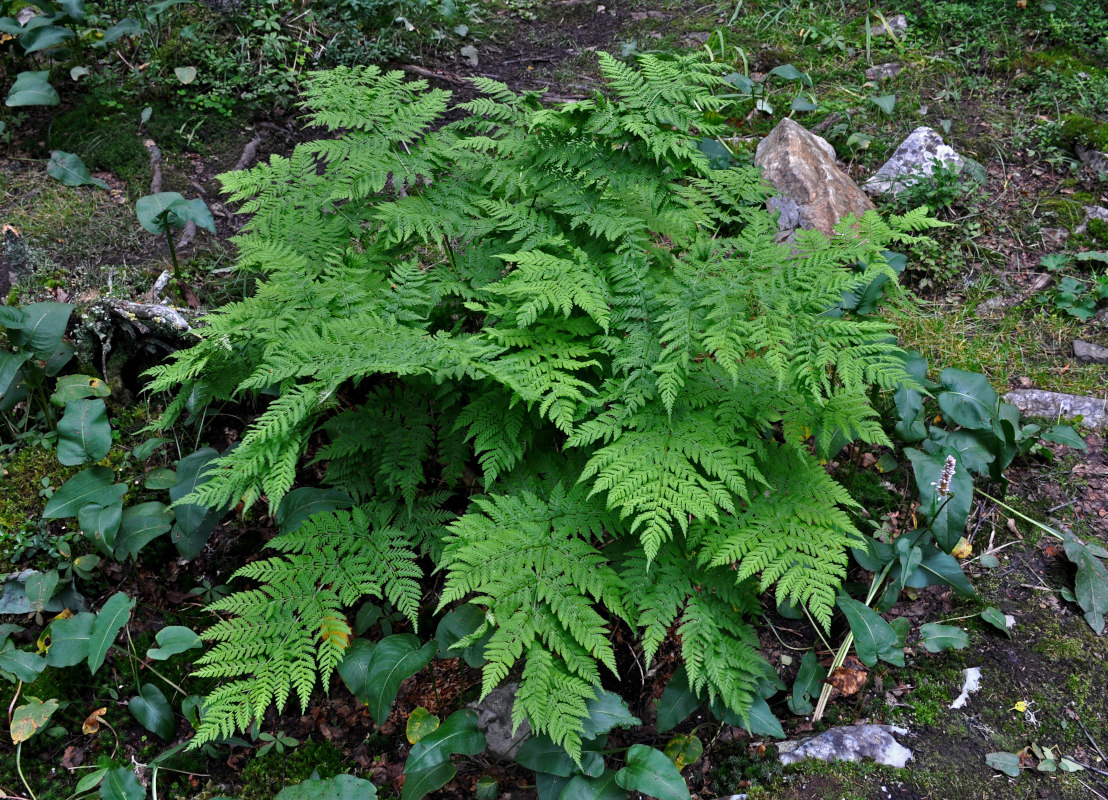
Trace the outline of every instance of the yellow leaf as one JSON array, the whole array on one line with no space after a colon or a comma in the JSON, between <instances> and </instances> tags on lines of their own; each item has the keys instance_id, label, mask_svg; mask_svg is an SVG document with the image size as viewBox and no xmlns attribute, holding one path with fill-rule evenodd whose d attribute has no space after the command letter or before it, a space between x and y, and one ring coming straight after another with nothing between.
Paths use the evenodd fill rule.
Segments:
<instances>
[{"instance_id":1,"label":"yellow leaf","mask_svg":"<svg viewBox=\"0 0 1108 800\"><path fill-rule=\"evenodd\" d=\"M85 734L93 734L98 732L102 721L107 711L107 707L102 707L89 714L82 724L82 732Z\"/></svg>"},{"instance_id":2,"label":"yellow leaf","mask_svg":"<svg viewBox=\"0 0 1108 800\"><path fill-rule=\"evenodd\" d=\"M960 560L963 560L969 557L972 553L972 546L966 538L962 537L958 542L951 552L951 555Z\"/></svg>"},{"instance_id":3,"label":"yellow leaf","mask_svg":"<svg viewBox=\"0 0 1108 800\"><path fill-rule=\"evenodd\" d=\"M425 708L421 706L415 709L409 717L406 726L406 736L409 742L414 745L422 739L436 730L440 724L439 718L431 713Z\"/></svg>"}]
</instances>

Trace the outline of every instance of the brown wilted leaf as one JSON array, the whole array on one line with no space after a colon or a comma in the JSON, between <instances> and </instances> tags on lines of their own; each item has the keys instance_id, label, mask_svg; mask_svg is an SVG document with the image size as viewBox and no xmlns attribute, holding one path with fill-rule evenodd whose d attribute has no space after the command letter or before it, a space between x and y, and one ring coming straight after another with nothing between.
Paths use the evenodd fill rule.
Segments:
<instances>
[{"instance_id":1,"label":"brown wilted leaf","mask_svg":"<svg viewBox=\"0 0 1108 800\"><path fill-rule=\"evenodd\" d=\"M862 689L868 679L868 672L858 661L856 666L848 661L847 665L835 669L828 678L828 682L844 696L852 696Z\"/></svg>"},{"instance_id":2,"label":"brown wilted leaf","mask_svg":"<svg viewBox=\"0 0 1108 800\"><path fill-rule=\"evenodd\" d=\"M82 724L82 732L85 734L93 734L98 733L99 729L107 710L107 707L102 707L89 714Z\"/></svg>"},{"instance_id":3,"label":"brown wilted leaf","mask_svg":"<svg viewBox=\"0 0 1108 800\"><path fill-rule=\"evenodd\" d=\"M66 747L60 765L71 772L83 764L85 755L85 749L72 745Z\"/></svg>"}]
</instances>

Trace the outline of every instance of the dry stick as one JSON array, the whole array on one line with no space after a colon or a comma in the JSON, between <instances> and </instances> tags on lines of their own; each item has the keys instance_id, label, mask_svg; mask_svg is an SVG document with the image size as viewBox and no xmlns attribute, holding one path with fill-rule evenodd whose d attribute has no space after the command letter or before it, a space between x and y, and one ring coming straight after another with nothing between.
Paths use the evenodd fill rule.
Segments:
<instances>
[{"instance_id":1,"label":"dry stick","mask_svg":"<svg viewBox=\"0 0 1108 800\"><path fill-rule=\"evenodd\" d=\"M150 194L156 194L161 192L162 188L162 172L161 168L162 156L160 151L155 142L151 139L146 139L143 143L149 152L149 162L152 173L150 188Z\"/></svg>"},{"instance_id":2,"label":"dry stick","mask_svg":"<svg viewBox=\"0 0 1108 800\"><path fill-rule=\"evenodd\" d=\"M1108 759L1098 744L1093 738L1081 721L1079 717L1074 716L1075 722L1076 720L1083 731L1102 759L1108 763Z\"/></svg>"}]
</instances>

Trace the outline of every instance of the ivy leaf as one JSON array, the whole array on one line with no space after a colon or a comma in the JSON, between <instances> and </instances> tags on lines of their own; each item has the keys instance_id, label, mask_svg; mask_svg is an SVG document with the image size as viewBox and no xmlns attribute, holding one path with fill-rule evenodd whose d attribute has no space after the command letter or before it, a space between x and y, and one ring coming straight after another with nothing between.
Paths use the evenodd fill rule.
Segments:
<instances>
[{"instance_id":1,"label":"ivy leaf","mask_svg":"<svg viewBox=\"0 0 1108 800\"><path fill-rule=\"evenodd\" d=\"M171 741L176 731L176 725L171 708L164 695L158 687L148 683L141 686L139 695L132 697L128 703L128 707L132 714L140 724L164 740Z\"/></svg>"},{"instance_id":2,"label":"ivy leaf","mask_svg":"<svg viewBox=\"0 0 1108 800\"><path fill-rule=\"evenodd\" d=\"M88 664L91 673L95 674L103 662L109 648L126 623L135 601L120 591L113 595L104 605L98 614L92 628L89 645Z\"/></svg>"},{"instance_id":3,"label":"ivy leaf","mask_svg":"<svg viewBox=\"0 0 1108 800\"><path fill-rule=\"evenodd\" d=\"M968 633L956 627L944 625L937 623L926 623L920 627L921 638L920 642L929 652L936 653L951 649L961 649L969 645Z\"/></svg>"},{"instance_id":4,"label":"ivy leaf","mask_svg":"<svg viewBox=\"0 0 1108 800\"><path fill-rule=\"evenodd\" d=\"M47 174L56 179L67 186L93 185L103 189L109 189L108 184L103 180L93 177L80 157L75 154L53 150L47 166Z\"/></svg>"},{"instance_id":5,"label":"ivy leaf","mask_svg":"<svg viewBox=\"0 0 1108 800\"><path fill-rule=\"evenodd\" d=\"M836 603L845 615L855 640L855 644L859 659L867 666L873 667L879 658L897 666L904 666L903 652L898 646L898 637L894 629L876 612L863 603L843 595L838 598Z\"/></svg>"},{"instance_id":6,"label":"ivy leaf","mask_svg":"<svg viewBox=\"0 0 1108 800\"><path fill-rule=\"evenodd\" d=\"M675 727L690 716L702 703L701 699L689 687L686 668L682 665L677 668L662 695L658 703L656 726L659 733L663 733Z\"/></svg>"},{"instance_id":7,"label":"ivy leaf","mask_svg":"<svg viewBox=\"0 0 1108 800\"><path fill-rule=\"evenodd\" d=\"M165 660L173 656L191 649L203 647L202 641L198 635L189 628L182 626L169 626L159 631L154 639L159 647L152 647L147 652L147 657L156 660Z\"/></svg>"},{"instance_id":8,"label":"ivy leaf","mask_svg":"<svg viewBox=\"0 0 1108 800\"><path fill-rule=\"evenodd\" d=\"M79 465L89 461L99 461L108 454L112 443L112 433L104 400L99 398L72 400L67 404L64 415L57 425L58 440L57 457L60 463L67 466Z\"/></svg>"},{"instance_id":9,"label":"ivy leaf","mask_svg":"<svg viewBox=\"0 0 1108 800\"><path fill-rule=\"evenodd\" d=\"M688 800L690 796L687 786L676 766L664 753L654 748L639 743L631 747L627 754L625 765L616 775L616 781L619 786L628 791L636 791L661 800Z\"/></svg>"}]
</instances>

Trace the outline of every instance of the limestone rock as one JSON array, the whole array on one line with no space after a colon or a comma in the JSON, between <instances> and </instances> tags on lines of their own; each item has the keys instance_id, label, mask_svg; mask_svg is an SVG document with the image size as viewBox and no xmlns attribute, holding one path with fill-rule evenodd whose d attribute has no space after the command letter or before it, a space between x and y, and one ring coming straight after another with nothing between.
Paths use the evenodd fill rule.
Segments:
<instances>
[{"instance_id":1,"label":"limestone rock","mask_svg":"<svg viewBox=\"0 0 1108 800\"><path fill-rule=\"evenodd\" d=\"M875 207L859 188L836 164L834 148L825 140L807 130L793 120L785 118L756 147L755 162L778 194L767 203L770 210L781 212L778 222L780 231L791 231L797 228L818 229L831 236L835 224L849 213L860 215Z\"/></svg>"},{"instance_id":2,"label":"limestone rock","mask_svg":"<svg viewBox=\"0 0 1108 800\"><path fill-rule=\"evenodd\" d=\"M1074 229L1074 233L1079 235L1087 233L1089 221L1098 220L1102 222L1108 222L1108 208L1101 206L1083 206L1085 216L1083 221Z\"/></svg>"},{"instance_id":3,"label":"limestone rock","mask_svg":"<svg viewBox=\"0 0 1108 800\"><path fill-rule=\"evenodd\" d=\"M889 35L890 31L893 35L904 33L908 27L907 19L905 14L898 14L886 17L884 23L879 19L875 19L870 27L871 35L876 36Z\"/></svg>"},{"instance_id":4,"label":"limestone rock","mask_svg":"<svg viewBox=\"0 0 1108 800\"><path fill-rule=\"evenodd\" d=\"M512 719L512 712L519 683L506 683L496 688L480 702L471 703L467 707L477 712L477 728L485 734L488 752L497 759L512 759L531 734L530 722L525 719L513 734Z\"/></svg>"},{"instance_id":5,"label":"limestone rock","mask_svg":"<svg viewBox=\"0 0 1108 800\"><path fill-rule=\"evenodd\" d=\"M1079 362L1094 364L1108 364L1108 348L1092 343L1081 340L1074 340L1073 347L1075 357Z\"/></svg>"},{"instance_id":6,"label":"limestone rock","mask_svg":"<svg viewBox=\"0 0 1108 800\"><path fill-rule=\"evenodd\" d=\"M966 165L965 159L943 141L939 133L930 127L922 126L913 131L897 149L887 162L862 186L869 194L897 194L905 188L913 185L933 173L936 165L941 163L962 170Z\"/></svg>"},{"instance_id":7,"label":"limestone rock","mask_svg":"<svg viewBox=\"0 0 1108 800\"><path fill-rule=\"evenodd\" d=\"M1005 401L1016 406L1023 414L1050 419L1065 419L1082 416L1084 425L1093 428L1108 429L1108 400L1101 398L1073 395L1032 389L1011 391L1004 397Z\"/></svg>"},{"instance_id":8,"label":"limestone rock","mask_svg":"<svg viewBox=\"0 0 1108 800\"><path fill-rule=\"evenodd\" d=\"M891 62L880 65L876 65L866 70L865 75L866 79L876 81L893 78L901 72L903 68L902 64L895 62Z\"/></svg>"},{"instance_id":9,"label":"limestone rock","mask_svg":"<svg viewBox=\"0 0 1108 800\"><path fill-rule=\"evenodd\" d=\"M849 761L859 761L869 757L878 763L903 769L908 760L913 758L912 751L898 743L892 733L907 734L907 729L888 725L866 724L834 728L803 740L783 742L777 745L780 760L783 764L788 765L810 758L826 761L838 760Z\"/></svg>"}]
</instances>

